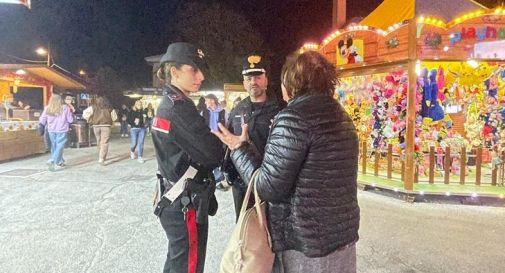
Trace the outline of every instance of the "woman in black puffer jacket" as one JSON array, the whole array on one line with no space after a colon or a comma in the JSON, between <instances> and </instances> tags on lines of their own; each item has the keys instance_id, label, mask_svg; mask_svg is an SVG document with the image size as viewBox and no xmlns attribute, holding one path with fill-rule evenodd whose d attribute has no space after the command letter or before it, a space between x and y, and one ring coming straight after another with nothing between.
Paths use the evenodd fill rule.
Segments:
<instances>
[{"instance_id":1,"label":"woman in black puffer jacket","mask_svg":"<svg viewBox=\"0 0 505 273\"><path fill-rule=\"evenodd\" d=\"M284 273L295 272L346 272L356 272L356 255L355 244L358 239L358 233L360 214L357 197L358 139L353 122L340 104L333 99L336 77L336 68L317 52L310 51L300 55L284 66L282 74L283 98L288 101L288 106L277 115L272 125L263 160L254 152L254 147L246 141L247 136L233 136L221 126L222 133L215 133L232 149L231 158L244 181L249 181L254 171L260 168L256 183L260 197L268 203L267 215L269 228L272 238L273 250L276 254L275 272L282 268Z\"/></svg>"}]
</instances>

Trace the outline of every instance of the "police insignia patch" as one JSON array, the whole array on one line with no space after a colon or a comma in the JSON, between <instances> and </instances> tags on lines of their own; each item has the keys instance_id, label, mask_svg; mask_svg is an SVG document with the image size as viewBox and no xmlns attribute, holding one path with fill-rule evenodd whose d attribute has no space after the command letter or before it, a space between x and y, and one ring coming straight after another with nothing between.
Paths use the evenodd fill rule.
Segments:
<instances>
[{"instance_id":1,"label":"police insignia patch","mask_svg":"<svg viewBox=\"0 0 505 273\"><path fill-rule=\"evenodd\" d=\"M247 61L249 62L250 66L250 68L254 68L256 64L259 64L257 63L261 62L261 56L256 55L252 55L248 57Z\"/></svg>"},{"instance_id":2,"label":"police insignia patch","mask_svg":"<svg viewBox=\"0 0 505 273\"><path fill-rule=\"evenodd\" d=\"M171 127L171 122L170 120L159 117L155 117L153 120L152 129L154 130L168 134L169 134Z\"/></svg>"},{"instance_id":3,"label":"police insignia patch","mask_svg":"<svg viewBox=\"0 0 505 273\"><path fill-rule=\"evenodd\" d=\"M197 52L199 58L203 59L204 55L205 56L204 52L200 49L198 49Z\"/></svg>"}]
</instances>

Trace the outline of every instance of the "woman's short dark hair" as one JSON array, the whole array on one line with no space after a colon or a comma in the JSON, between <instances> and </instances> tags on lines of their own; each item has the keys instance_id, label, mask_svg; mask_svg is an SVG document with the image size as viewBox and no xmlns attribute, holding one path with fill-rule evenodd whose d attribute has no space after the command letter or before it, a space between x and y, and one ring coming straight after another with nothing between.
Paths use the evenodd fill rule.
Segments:
<instances>
[{"instance_id":1,"label":"woman's short dark hair","mask_svg":"<svg viewBox=\"0 0 505 273\"><path fill-rule=\"evenodd\" d=\"M179 63L173 62L168 62L163 64L162 64L160 68L158 70L156 74L158 78L166 83L170 83L171 81L171 76L170 71L171 67L176 67L174 68L179 69L184 65Z\"/></svg>"},{"instance_id":2,"label":"woman's short dark hair","mask_svg":"<svg viewBox=\"0 0 505 273\"><path fill-rule=\"evenodd\" d=\"M294 57L286 62L283 67L281 76L281 80L287 91L290 98L296 97L306 94L325 94L332 97L334 94L335 87L338 81L336 75L336 67L321 54L315 51L308 51L295 57Z\"/></svg>"}]
</instances>

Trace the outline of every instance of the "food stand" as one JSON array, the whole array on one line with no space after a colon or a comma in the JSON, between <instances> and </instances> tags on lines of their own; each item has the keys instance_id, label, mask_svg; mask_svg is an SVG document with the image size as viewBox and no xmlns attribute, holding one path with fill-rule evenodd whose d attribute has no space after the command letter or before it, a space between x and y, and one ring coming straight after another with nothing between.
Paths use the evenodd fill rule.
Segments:
<instances>
[{"instance_id":1,"label":"food stand","mask_svg":"<svg viewBox=\"0 0 505 273\"><path fill-rule=\"evenodd\" d=\"M323 54L336 65L340 82L337 88L336 98L342 103L354 121L360 137L360 175L376 177L372 181L383 181L385 185L392 181L399 181L406 192L412 192L417 183L471 186L478 189L481 185L500 186L505 179L503 169L503 154L505 147L505 11L501 8L490 10L468 0L446 1L414 1L386 0L373 12L360 23L331 33L321 44L306 44L301 50L316 50Z\"/></svg>"},{"instance_id":2,"label":"food stand","mask_svg":"<svg viewBox=\"0 0 505 273\"><path fill-rule=\"evenodd\" d=\"M49 98L56 88L65 89L85 89L84 85L78 82L62 72L54 68L42 65L22 64L0 64L0 113L0 161L3 161L45 152L45 147L42 137L38 136L36 131L38 124L38 120ZM23 104L18 102L23 100Z\"/></svg>"}]
</instances>

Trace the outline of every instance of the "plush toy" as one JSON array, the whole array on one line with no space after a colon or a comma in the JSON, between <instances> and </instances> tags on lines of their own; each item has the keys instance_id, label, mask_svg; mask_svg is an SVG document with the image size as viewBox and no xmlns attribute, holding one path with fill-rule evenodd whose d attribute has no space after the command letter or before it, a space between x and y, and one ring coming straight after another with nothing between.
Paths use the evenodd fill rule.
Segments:
<instances>
[{"instance_id":1,"label":"plush toy","mask_svg":"<svg viewBox=\"0 0 505 273\"><path fill-rule=\"evenodd\" d=\"M502 153L496 144L492 148L492 154L491 152L492 158L492 170L494 170L498 167L497 166L503 163Z\"/></svg>"},{"instance_id":2,"label":"plush toy","mask_svg":"<svg viewBox=\"0 0 505 273\"><path fill-rule=\"evenodd\" d=\"M488 96L495 97L496 97L498 90L498 75L494 73L489 77L489 78L484 81L484 85L486 86L486 88Z\"/></svg>"},{"instance_id":3,"label":"plush toy","mask_svg":"<svg viewBox=\"0 0 505 273\"><path fill-rule=\"evenodd\" d=\"M444 69L441 67L440 66L437 73L438 75L437 85L440 91L441 90L445 87L446 84L445 79Z\"/></svg>"},{"instance_id":4,"label":"plush toy","mask_svg":"<svg viewBox=\"0 0 505 273\"><path fill-rule=\"evenodd\" d=\"M466 121L464 125L467 138L469 141L468 145L469 145L468 149L471 149L475 147L481 146L482 144L481 132L482 132L484 125L483 121L479 120L476 114L474 113L469 112L467 115Z\"/></svg>"},{"instance_id":5,"label":"plush toy","mask_svg":"<svg viewBox=\"0 0 505 273\"><path fill-rule=\"evenodd\" d=\"M451 173L458 175L460 174L461 168L460 159L459 154L458 156L454 156L452 159L451 168Z\"/></svg>"},{"instance_id":6,"label":"plush toy","mask_svg":"<svg viewBox=\"0 0 505 273\"><path fill-rule=\"evenodd\" d=\"M429 98L432 96L429 92L429 83L428 76L429 72L428 69L424 68L421 72L419 81L418 82L419 85L422 90L422 106L421 113L422 117L429 117L429 108L431 104L431 100Z\"/></svg>"},{"instance_id":7,"label":"plush toy","mask_svg":"<svg viewBox=\"0 0 505 273\"><path fill-rule=\"evenodd\" d=\"M346 94L345 92L346 88L345 84L341 85L338 89L338 98L340 102L345 102Z\"/></svg>"},{"instance_id":8,"label":"plush toy","mask_svg":"<svg viewBox=\"0 0 505 273\"><path fill-rule=\"evenodd\" d=\"M442 119L443 125L444 127L448 129L453 127L453 122L451 118L447 113L444 117L443 121Z\"/></svg>"},{"instance_id":9,"label":"plush toy","mask_svg":"<svg viewBox=\"0 0 505 273\"><path fill-rule=\"evenodd\" d=\"M429 116L434 120L432 121L437 121L443 119L444 117L444 112L441 106L439 105L438 100L438 94L439 92L436 78L438 71L434 68L429 74L429 81L428 90L425 94L425 102L426 104L429 108Z\"/></svg>"}]
</instances>

